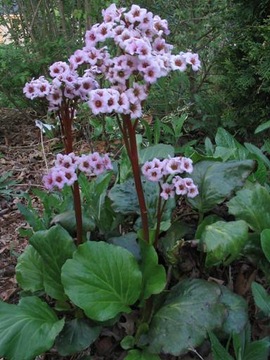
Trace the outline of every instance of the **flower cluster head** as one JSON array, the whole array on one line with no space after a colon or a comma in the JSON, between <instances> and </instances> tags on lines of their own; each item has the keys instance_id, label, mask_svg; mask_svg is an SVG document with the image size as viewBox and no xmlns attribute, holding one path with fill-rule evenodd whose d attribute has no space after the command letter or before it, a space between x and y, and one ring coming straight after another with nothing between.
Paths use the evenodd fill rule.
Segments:
<instances>
[{"instance_id":1,"label":"flower cluster head","mask_svg":"<svg viewBox=\"0 0 270 360\"><path fill-rule=\"evenodd\" d=\"M54 188L63 189L64 185L72 186L77 179L78 171L82 172L89 176L96 176L101 174L107 170L112 170L112 166L111 161L108 155L106 154L102 156L99 153L95 152L87 155L85 154L77 156L73 153L67 154L69 155L58 154L56 158L54 166L50 169L49 173L43 176L43 182L46 189L51 190Z\"/></svg>"},{"instance_id":2,"label":"flower cluster head","mask_svg":"<svg viewBox=\"0 0 270 360\"><path fill-rule=\"evenodd\" d=\"M176 196L174 195L185 195L188 197L193 198L198 195L198 189L191 178L186 177L184 173L192 173L193 169L192 160L189 158L178 156L180 157L170 157L166 159L162 160L155 158L151 161L147 161L142 167L142 174L150 181L159 182L161 190L160 195L165 201Z\"/></svg>"},{"instance_id":3,"label":"flower cluster head","mask_svg":"<svg viewBox=\"0 0 270 360\"><path fill-rule=\"evenodd\" d=\"M172 54L173 46L167 43L165 38L169 33L167 21L137 5L132 5L130 9L122 8L117 8L115 4L111 4L107 9L102 11L103 22L94 25L86 31L84 47L75 51L69 58L67 62L59 61L50 66L49 73L52 79L49 81L42 77L33 80L26 84L23 90L27 98L45 97L49 102L49 110L57 111L66 100L73 100L87 102L93 114L109 113L116 112L122 114L128 114L132 118L139 118L142 114L142 103L147 97L151 84L155 83L159 78L166 76L169 72L177 70L183 72L189 66L195 71L199 70L200 62L198 55L189 51L178 54ZM113 57L109 51L113 43L115 47L114 53L119 55ZM105 46L108 41L110 46Z\"/></svg>"}]
</instances>

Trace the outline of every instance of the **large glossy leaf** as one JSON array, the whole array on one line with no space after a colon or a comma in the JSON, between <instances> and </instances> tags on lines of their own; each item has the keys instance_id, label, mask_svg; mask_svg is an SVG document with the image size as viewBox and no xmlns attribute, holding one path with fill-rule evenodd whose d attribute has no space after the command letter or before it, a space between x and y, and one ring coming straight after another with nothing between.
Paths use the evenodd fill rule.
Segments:
<instances>
[{"instance_id":1,"label":"large glossy leaf","mask_svg":"<svg viewBox=\"0 0 270 360\"><path fill-rule=\"evenodd\" d=\"M65 300L66 296L61 282L61 269L66 260L72 257L72 255L76 248L74 244L73 239L68 232L58 225L52 227L48 230L36 232L30 239L30 243L35 249L43 260L43 271L44 287L47 294L53 298L59 300Z\"/></svg>"},{"instance_id":2,"label":"large glossy leaf","mask_svg":"<svg viewBox=\"0 0 270 360\"><path fill-rule=\"evenodd\" d=\"M139 154L139 158L140 164L142 164L155 158L163 159L164 158L168 158L168 156L174 157L174 150L173 146L165 144L158 144L156 145L150 146L144 149L140 150Z\"/></svg>"},{"instance_id":3,"label":"large glossy leaf","mask_svg":"<svg viewBox=\"0 0 270 360\"><path fill-rule=\"evenodd\" d=\"M134 257L138 260L142 259L141 258L141 252L139 244L137 241L137 234L134 232L131 232L127 233L117 237L112 237L108 239L109 244L110 243L124 248L131 252Z\"/></svg>"},{"instance_id":4,"label":"large glossy leaf","mask_svg":"<svg viewBox=\"0 0 270 360\"><path fill-rule=\"evenodd\" d=\"M158 263L158 257L156 251L152 245L148 245L145 241L141 241L140 243L142 260L140 266L142 273L143 285L142 294L142 298L145 299L149 298L153 294L157 294L161 292L164 288L166 284L166 273L164 267Z\"/></svg>"},{"instance_id":5,"label":"large glossy leaf","mask_svg":"<svg viewBox=\"0 0 270 360\"><path fill-rule=\"evenodd\" d=\"M137 195L133 179L128 179L128 180L120 184L115 185L110 191L109 194L109 198L111 199L112 203L112 207L114 211L126 214L133 213L139 213L139 207Z\"/></svg>"},{"instance_id":6,"label":"large glossy leaf","mask_svg":"<svg viewBox=\"0 0 270 360\"><path fill-rule=\"evenodd\" d=\"M16 268L16 278L18 283L22 289L26 291L35 292L44 288L43 283L43 262L40 256L36 250L29 244L25 249L23 254L18 258L18 262Z\"/></svg>"},{"instance_id":7,"label":"large glossy leaf","mask_svg":"<svg viewBox=\"0 0 270 360\"><path fill-rule=\"evenodd\" d=\"M115 212L119 212L123 214L133 214L135 213L140 214L140 209L138 201L137 193L135 187L133 178L128 180L120 184L115 185L109 192L109 197L112 202L112 208ZM149 181L142 177L142 183L147 209L148 210L149 226L151 228L155 228L156 224L156 214L157 204L159 196L159 187L157 183ZM166 203L165 211L163 212L162 221L165 221L171 218L171 214L175 206L175 199L169 199ZM141 218L138 218L135 226L136 230L141 228Z\"/></svg>"},{"instance_id":8,"label":"large glossy leaf","mask_svg":"<svg viewBox=\"0 0 270 360\"><path fill-rule=\"evenodd\" d=\"M36 356L50 349L53 345L55 338L62 329L64 325L64 320L59 320L55 314L46 303L42 302L38 297L27 297L22 299L18 305L13 305L2 302L0 302L0 356L4 356L8 360L31 360Z\"/></svg>"},{"instance_id":9,"label":"large glossy leaf","mask_svg":"<svg viewBox=\"0 0 270 360\"><path fill-rule=\"evenodd\" d=\"M233 215L238 219L244 220L248 223L252 230L260 232L266 229L270 228L270 195L267 189L259 185L253 185L252 189L243 189L237 192L237 195L228 202L229 213Z\"/></svg>"},{"instance_id":10,"label":"large glossy leaf","mask_svg":"<svg viewBox=\"0 0 270 360\"><path fill-rule=\"evenodd\" d=\"M67 321L63 329L56 339L55 345L60 355L65 356L70 355L83 350L89 347L96 339L99 335L101 330L101 326L91 326L86 319L72 319L74 320Z\"/></svg>"},{"instance_id":11,"label":"large glossy leaf","mask_svg":"<svg viewBox=\"0 0 270 360\"><path fill-rule=\"evenodd\" d=\"M241 161L230 161L223 163L216 161L203 161L194 165L194 170L191 176L194 182L199 187L199 195L192 199L188 199L193 207L197 208L200 212L204 213L212 209L212 208L226 199L231 197L234 191L240 188L253 169L255 162L251 160L243 160Z\"/></svg>"},{"instance_id":12,"label":"large glossy leaf","mask_svg":"<svg viewBox=\"0 0 270 360\"><path fill-rule=\"evenodd\" d=\"M180 283L173 287L164 304L154 316L150 325L148 338L149 342L149 351L156 353L168 353L177 356L186 352L191 348L198 346L207 337L207 333L215 328L220 327L225 317L225 306L219 302L221 291L218 285L203 280L198 279L194 280L187 280Z\"/></svg>"},{"instance_id":13,"label":"large glossy leaf","mask_svg":"<svg viewBox=\"0 0 270 360\"><path fill-rule=\"evenodd\" d=\"M64 212L55 216L52 220L50 225L54 225L58 224L61 225L64 229L68 231L68 232L71 236L75 236L76 234L76 230L77 226L75 212L74 210L71 210ZM83 232L85 233L89 231L93 231L95 228L95 222L89 217L84 216L86 215L82 215L82 220Z\"/></svg>"},{"instance_id":14,"label":"large glossy leaf","mask_svg":"<svg viewBox=\"0 0 270 360\"><path fill-rule=\"evenodd\" d=\"M248 226L246 222L242 220L229 222L219 221L211 225L207 225L201 235L201 240L204 246L205 250L207 254L206 259L206 266L214 266L218 265L222 263L226 265L230 264L234 260L239 257L240 253L244 246L248 238Z\"/></svg>"},{"instance_id":15,"label":"large glossy leaf","mask_svg":"<svg viewBox=\"0 0 270 360\"><path fill-rule=\"evenodd\" d=\"M112 318L121 312L130 312L130 305L134 304L140 295L142 282L142 276L137 263L132 254L124 248L102 242L92 242L83 243L74 254L73 258L67 261L62 270L62 281L65 287L65 291L71 300L79 307L83 309L88 317L100 321L104 321Z\"/></svg>"}]
</instances>

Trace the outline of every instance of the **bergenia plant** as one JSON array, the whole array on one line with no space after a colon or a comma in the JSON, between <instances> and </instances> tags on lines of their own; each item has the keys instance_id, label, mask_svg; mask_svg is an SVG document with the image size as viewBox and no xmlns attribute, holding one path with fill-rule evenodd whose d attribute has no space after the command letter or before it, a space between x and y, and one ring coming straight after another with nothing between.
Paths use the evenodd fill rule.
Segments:
<instances>
[{"instance_id":1,"label":"bergenia plant","mask_svg":"<svg viewBox=\"0 0 270 360\"><path fill-rule=\"evenodd\" d=\"M118 8L113 4L102 12L104 22L95 25L85 33L85 46L71 55L68 62L59 61L50 66L49 71L52 81L47 80L42 76L26 84L24 88L25 95L29 98L44 97L49 101L49 111L55 111L59 117L64 137L66 155L73 152L72 139L72 124L78 103L86 102L94 115L107 114L114 114L118 120L119 128L122 133L127 152L131 162L141 213L144 240L149 243L149 231L147 209L145 202L141 180L136 139L136 129L143 112L143 104L149 93L151 86L160 78L166 76L172 71L185 71L188 65L195 71L199 70L200 62L198 55L190 52L173 54L173 46L167 43L165 39L169 32L167 21L136 5L132 5L129 11L124 8ZM77 220L77 241L81 244L82 234L81 215L77 182L74 181L74 201Z\"/></svg>"},{"instance_id":2,"label":"bergenia plant","mask_svg":"<svg viewBox=\"0 0 270 360\"><path fill-rule=\"evenodd\" d=\"M132 325L118 340L122 347L121 359L134 360L158 360L161 353L182 354L200 344L207 336L207 332L222 326L228 316L233 317L234 308L230 308L230 295L218 285L201 280L183 281L170 290L170 270L166 271L166 261L161 256L159 247L162 217L166 210L166 205L184 195L194 201L199 192L191 177L193 167L191 159L171 154L140 160L136 131L143 112L143 106L153 84L173 71L184 72L189 66L194 71L200 70L200 61L197 54L190 52L173 53L173 46L165 41L169 31L167 21L136 5L132 5L130 9L118 8L113 4L102 12L103 22L92 26L85 34L85 46L71 55L67 62L59 61L49 67L50 81L42 76L27 83L23 90L28 99L43 98L49 102L49 112L54 112L60 121L66 154L57 154L54 167L43 178L45 188L51 191L72 187L76 220L76 234L75 238L58 223L46 230L36 231L29 240L29 245L19 259L16 269L17 280L25 295L17 306L0 302L0 355L8 359L31 359L54 346L63 357L88 349L98 337L103 327L111 326L119 321L121 314L134 313L130 318ZM87 103L93 116L109 115L116 118L131 165L133 176L131 181L136 198L132 204L135 213L140 216L136 229L123 224L121 236L99 239L83 237L82 204L83 195L91 200L93 195L97 204L111 204L110 213L121 211L115 204L118 196L125 196L124 201L129 205L133 193L123 184L110 184L113 177L103 178L105 171L113 172L113 167L108 154L74 154L72 128L80 103ZM156 220L149 227L149 215L151 211L147 199L157 195L154 205ZM79 186L81 175L92 183L97 182L97 187ZM100 198L95 197L88 189L95 189ZM109 198L99 189L110 190ZM99 206L99 220L103 210ZM148 193L147 184L151 187Z\"/></svg>"}]
</instances>

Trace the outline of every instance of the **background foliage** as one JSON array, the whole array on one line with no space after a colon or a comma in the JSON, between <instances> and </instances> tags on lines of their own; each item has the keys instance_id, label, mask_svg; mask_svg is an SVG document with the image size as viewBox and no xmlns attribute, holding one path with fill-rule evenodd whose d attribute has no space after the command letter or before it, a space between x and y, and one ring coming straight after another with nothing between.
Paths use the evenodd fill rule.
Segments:
<instances>
[{"instance_id":1,"label":"background foliage","mask_svg":"<svg viewBox=\"0 0 270 360\"><path fill-rule=\"evenodd\" d=\"M252 132L258 125L267 121L269 112L269 56L270 52L269 43L269 0L258 1L252 0L207 0L199 1L173 0L169 2L162 0L155 1L151 0L139 1L135 2L154 13L158 13L168 20L171 29L170 40L177 50L198 52L202 61L202 70L198 73L172 74L170 78L162 79L157 83L147 104L148 113L155 118L161 119L170 114L188 114L189 129L212 130L215 134L217 127L222 126L242 135ZM85 30L98 21L102 9L109 5L111 1L78 0L22 1L2 0L0 10L0 24L8 27L12 43L0 45L0 100L2 106L21 107L34 107L40 111L46 111L41 105L30 103L23 97L21 89L25 82L41 73L46 74L49 65L60 58L64 59L66 55L80 46ZM130 6L134 1L114 1L121 6Z\"/></svg>"}]
</instances>

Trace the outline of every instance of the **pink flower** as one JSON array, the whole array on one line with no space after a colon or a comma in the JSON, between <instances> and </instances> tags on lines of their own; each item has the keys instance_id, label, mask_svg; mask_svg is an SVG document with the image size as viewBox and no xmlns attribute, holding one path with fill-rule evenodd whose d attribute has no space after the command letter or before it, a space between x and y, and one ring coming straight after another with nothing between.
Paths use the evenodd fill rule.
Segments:
<instances>
[{"instance_id":1,"label":"pink flower","mask_svg":"<svg viewBox=\"0 0 270 360\"><path fill-rule=\"evenodd\" d=\"M151 181L155 182L159 181L162 177L163 176L162 172L160 168L152 168L148 170L147 175L147 179Z\"/></svg>"},{"instance_id":2,"label":"pink flower","mask_svg":"<svg viewBox=\"0 0 270 360\"><path fill-rule=\"evenodd\" d=\"M125 14L125 20L129 23L133 24L136 22L141 22L146 14L147 12L147 10L145 9L139 7L141 6L136 5L132 5L131 10Z\"/></svg>"},{"instance_id":3,"label":"pink flower","mask_svg":"<svg viewBox=\"0 0 270 360\"><path fill-rule=\"evenodd\" d=\"M187 189L186 184L184 180L184 179L179 176L176 176L172 181L174 185L176 194L179 195L186 195L188 190Z\"/></svg>"},{"instance_id":4,"label":"pink flower","mask_svg":"<svg viewBox=\"0 0 270 360\"><path fill-rule=\"evenodd\" d=\"M182 72L186 70L187 65L185 57L183 55L179 54L180 55L172 55L171 58L171 66L172 70L178 70Z\"/></svg>"},{"instance_id":5,"label":"pink flower","mask_svg":"<svg viewBox=\"0 0 270 360\"><path fill-rule=\"evenodd\" d=\"M85 155L81 155L81 156L78 160L78 166L79 170L87 174L92 174L92 169L91 158L87 155L83 154Z\"/></svg>"},{"instance_id":6,"label":"pink flower","mask_svg":"<svg viewBox=\"0 0 270 360\"><path fill-rule=\"evenodd\" d=\"M118 111L119 113L123 113L126 114L128 112L130 103L129 104L129 100L125 92L121 93L120 92L118 103L119 107L118 105Z\"/></svg>"},{"instance_id":7,"label":"pink flower","mask_svg":"<svg viewBox=\"0 0 270 360\"><path fill-rule=\"evenodd\" d=\"M108 154L105 154L103 157L103 164L106 170L113 170L113 165L112 167L111 159L110 159Z\"/></svg>"},{"instance_id":8,"label":"pink flower","mask_svg":"<svg viewBox=\"0 0 270 360\"><path fill-rule=\"evenodd\" d=\"M23 93L24 93L26 97L32 100L33 99L37 96L35 84L32 80L31 82L27 82L24 87L23 89Z\"/></svg>"},{"instance_id":9,"label":"pink flower","mask_svg":"<svg viewBox=\"0 0 270 360\"><path fill-rule=\"evenodd\" d=\"M104 90L99 89L97 90L91 90L89 93L90 99L88 102L88 104L92 111L94 115L101 113L106 113L107 111L107 107L108 97L109 99L108 93Z\"/></svg>"},{"instance_id":10,"label":"pink flower","mask_svg":"<svg viewBox=\"0 0 270 360\"><path fill-rule=\"evenodd\" d=\"M91 77L83 77L79 79L80 83L80 93L82 97L89 94L90 90L92 90L96 89L98 85L96 81ZM86 97L85 99L87 99Z\"/></svg>"},{"instance_id":11,"label":"pink flower","mask_svg":"<svg viewBox=\"0 0 270 360\"><path fill-rule=\"evenodd\" d=\"M199 193L198 189L196 185L193 186L188 188L187 197L193 198L197 196Z\"/></svg>"},{"instance_id":12,"label":"pink flower","mask_svg":"<svg viewBox=\"0 0 270 360\"><path fill-rule=\"evenodd\" d=\"M48 95L51 89L51 86L49 82L42 76L43 77L38 77L40 78L35 81L36 87L36 93L38 97L44 97Z\"/></svg>"},{"instance_id":13,"label":"pink flower","mask_svg":"<svg viewBox=\"0 0 270 360\"><path fill-rule=\"evenodd\" d=\"M91 29L86 31L85 38L86 49L90 49L96 45L100 38L101 38L99 33L98 33L96 29L98 27L98 23L91 28Z\"/></svg>"},{"instance_id":14,"label":"pink flower","mask_svg":"<svg viewBox=\"0 0 270 360\"><path fill-rule=\"evenodd\" d=\"M170 32L168 28L168 24L167 20L163 19L162 19L157 15L155 15L153 19L154 21L154 27L158 35L160 36L164 34L167 35L169 35Z\"/></svg>"},{"instance_id":15,"label":"pink flower","mask_svg":"<svg viewBox=\"0 0 270 360\"><path fill-rule=\"evenodd\" d=\"M109 38L113 37L113 33L112 29L114 24L113 22L103 22L105 23L101 23L96 29L99 41L103 42L104 41L108 38Z\"/></svg>"},{"instance_id":16,"label":"pink flower","mask_svg":"<svg viewBox=\"0 0 270 360\"><path fill-rule=\"evenodd\" d=\"M76 50L74 54L70 56L69 60L71 68L74 70L78 68L78 66L84 64L87 60L87 56L85 52L85 51L78 49L80 50Z\"/></svg>"},{"instance_id":17,"label":"pink flower","mask_svg":"<svg viewBox=\"0 0 270 360\"><path fill-rule=\"evenodd\" d=\"M130 115L131 119L137 119L141 117L142 115L142 110L141 103L138 101L134 103L130 103L129 107L129 111L128 112Z\"/></svg>"},{"instance_id":18,"label":"pink flower","mask_svg":"<svg viewBox=\"0 0 270 360\"><path fill-rule=\"evenodd\" d=\"M185 178L183 179L185 184L185 185L188 189L194 187L194 184L193 179L189 178Z\"/></svg>"},{"instance_id":19,"label":"pink flower","mask_svg":"<svg viewBox=\"0 0 270 360\"><path fill-rule=\"evenodd\" d=\"M52 168L51 175L52 181L55 187L57 187L61 190L64 186L65 185L67 180L65 176L65 172L63 170L56 168Z\"/></svg>"},{"instance_id":20,"label":"pink flower","mask_svg":"<svg viewBox=\"0 0 270 360\"><path fill-rule=\"evenodd\" d=\"M51 190L53 189L54 185L54 181L53 181L51 172L43 176L42 181L46 189L50 191Z\"/></svg>"},{"instance_id":21,"label":"pink flower","mask_svg":"<svg viewBox=\"0 0 270 360\"><path fill-rule=\"evenodd\" d=\"M181 167L182 171L189 173L192 173L193 169L192 160L190 158L182 157L181 158Z\"/></svg>"},{"instance_id":22,"label":"pink flower","mask_svg":"<svg viewBox=\"0 0 270 360\"><path fill-rule=\"evenodd\" d=\"M168 159L165 166L166 174L174 174L181 173L183 172L181 168L181 163L180 158L175 157L173 158Z\"/></svg>"},{"instance_id":23,"label":"pink flower","mask_svg":"<svg viewBox=\"0 0 270 360\"><path fill-rule=\"evenodd\" d=\"M107 107L106 113L110 113L114 111L116 111L117 113L119 105L118 104L119 98L120 96L118 91L114 89L108 89Z\"/></svg>"},{"instance_id":24,"label":"pink flower","mask_svg":"<svg viewBox=\"0 0 270 360\"><path fill-rule=\"evenodd\" d=\"M96 175L96 176L101 174L105 171L105 167L103 161L103 159L101 158L96 162L95 163L92 170L94 175Z\"/></svg>"},{"instance_id":25,"label":"pink flower","mask_svg":"<svg viewBox=\"0 0 270 360\"><path fill-rule=\"evenodd\" d=\"M60 77L58 76L63 75L68 72L69 72L69 67L67 63L61 61L57 61L59 62L56 62L49 67L50 72L50 76L53 77Z\"/></svg>"},{"instance_id":26,"label":"pink flower","mask_svg":"<svg viewBox=\"0 0 270 360\"><path fill-rule=\"evenodd\" d=\"M151 12L147 12L147 13L142 16L141 15L141 20L138 26L139 28L140 29L144 31L150 30L151 31L153 27L153 13Z\"/></svg>"},{"instance_id":27,"label":"pink flower","mask_svg":"<svg viewBox=\"0 0 270 360\"><path fill-rule=\"evenodd\" d=\"M152 45L153 51L154 51L160 54L164 54L167 50L168 46L168 44L166 44L165 39L158 37L154 40L154 41Z\"/></svg>"},{"instance_id":28,"label":"pink flower","mask_svg":"<svg viewBox=\"0 0 270 360\"><path fill-rule=\"evenodd\" d=\"M105 22L109 22L114 21L114 22L119 21L120 18L122 14L126 9L124 8L120 8L118 9L115 4L111 4L106 10L102 10L102 15Z\"/></svg>"},{"instance_id":29,"label":"pink flower","mask_svg":"<svg viewBox=\"0 0 270 360\"><path fill-rule=\"evenodd\" d=\"M193 72L194 71L198 71L200 69L201 65L201 63L199 59L198 54L194 54L190 52L188 52L183 55L185 58L188 65L189 63L192 67Z\"/></svg>"},{"instance_id":30,"label":"pink flower","mask_svg":"<svg viewBox=\"0 0 270 360\"><path fill-rule=\"evenodd\" d=\"M152 83L156 82L157 78L158 78L160 73L160 70L158 66L159 65L153 64L145 69L144 70L144 80L148 83L152 84Z\"/></svg>"},{"instance_id":31,"label":"pink flower","mask_svg":"<svg viewBox=\"0 0 270 360\"><path fill-rule=\"evenodd\" d=\"M62 93L60 89L56 88L52 88L52 89L48 96L46 97L49 102L54 105L60 105L62 101Z\"/></svg>"},{"instance_id":32,"label":"pink flower","mask_svg":"<svg viewBox=\"0 0 270 360\"><path fill-rule=\"evenodd\" d=\"M64 174L66 179L66 183L68 186L72 186L77 179L77 175L74 168L70 168L66 169L63 169Z\"/></svg>"},{"instance_id":33,"label":"pink flower","mask_svg":"<svg viewBox=\"0 0 270 360\"><path fill-rule=\"evenodd\" d=\"M155 157L152 161L148 161L142 166L142 170L141 168L143 174L148 180L153 181L159 181L163 176L163 162L156 158Z\"/></svg>"},{"instance_id":34,"label":"pink flower","mask_svg":"<svg viewBox=\"0 0 270 360\"><path fill-rule=\"evenodd\" d=\"M168 200L169 197L172 198L175 196L174 185L172 184L164 183L161 185L162 191L160 194L160 195L164 200Z\"/></svg>"}]
</instances>

